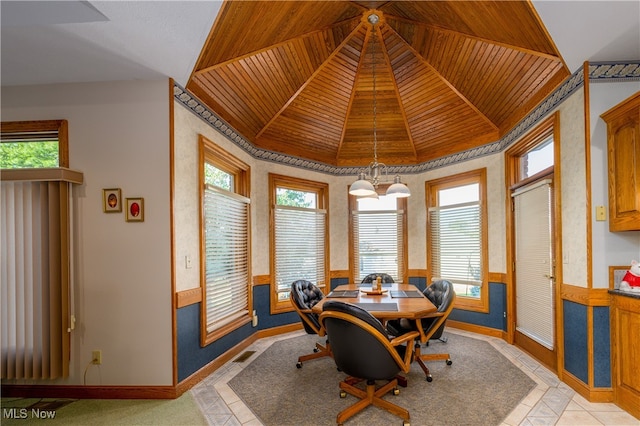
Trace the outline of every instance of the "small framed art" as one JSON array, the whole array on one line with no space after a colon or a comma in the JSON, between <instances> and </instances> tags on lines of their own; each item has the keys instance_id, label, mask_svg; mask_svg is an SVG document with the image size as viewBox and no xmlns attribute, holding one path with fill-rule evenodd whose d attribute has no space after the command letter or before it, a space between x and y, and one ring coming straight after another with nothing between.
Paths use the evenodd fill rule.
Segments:
<instances>
[{"instance_id":1,"label":"small framed art","mask_svg":"<svg viewBox=\"0 0 640 426\"><path fill-rule=\"evenodd\" d=\"M111 188L109 189L103 189L103 211L106 213L114 213L121 212L122 210L121 192L120 188Z\"/></svg>"},{"instance_id":2,"label":"small framed art","mask_svg":"<svg viewBox=\"0 0 640 426\"><path fill-rule=\"evenodd\" d=\"M144 199L139 197L137 198L126 198L126 222L144 222Z\"/></svg>"}]
</instances>

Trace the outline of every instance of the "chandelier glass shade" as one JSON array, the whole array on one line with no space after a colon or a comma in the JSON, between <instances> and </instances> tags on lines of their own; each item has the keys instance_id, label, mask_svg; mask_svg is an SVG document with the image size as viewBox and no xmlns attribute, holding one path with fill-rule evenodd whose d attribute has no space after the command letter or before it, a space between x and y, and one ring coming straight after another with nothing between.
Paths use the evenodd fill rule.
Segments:
<instances>
[{"instance_id":1,"label":"chandelier glass shade","mask_svg":"<svg viewBox=\"0 0 640 426\"><path fill-rule=\"evenodd\" d=\"M377 196L377 188L380 183L387 181L387 166L377 161L377 131L376 114L377 110L376 95L375 51L375 42L372 42L372 57L373 97L373 130L374 160L364 169L359 174L358 179L350 186L349 193L359 197L368 197ZM396 174L392 184L387 188L386 195L400 198L411 196L410 191L408 187L401 182L400 176ZM379 16L373 13L366 18L371 25L372 33L372 37L375 37L376 33L375 25L379 22Z\"/></svg>"}]
</instances>

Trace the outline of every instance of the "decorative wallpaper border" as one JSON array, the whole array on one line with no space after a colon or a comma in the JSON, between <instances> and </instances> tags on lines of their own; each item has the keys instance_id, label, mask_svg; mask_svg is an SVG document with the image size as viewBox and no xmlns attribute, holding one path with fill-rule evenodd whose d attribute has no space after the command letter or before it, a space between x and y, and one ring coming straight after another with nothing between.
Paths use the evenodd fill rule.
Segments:
<instances>
[{"instance_id":1,"label":"decorative wallpaper border","mask_svg":"<svg viewBox=\"0 0 640 426\"><path fill-rule=\"evenodd\" d=\"M584 85L583 67L581 67L550 95L533 111L513 128L509 133L499 140L476 148L416 165L406 166L394 166L388 167L388 174L416 174L503 151L545 116L554 109L577 90ZM257 159L329 174L342 176L356 175L363 167L340 167L262 149L255 146L225 121L218 116L192 94L178 84L174 82L174 98L192 112L252 156ZM613 62L605 62L589 63L589 81L594 83L626 81L640 81L640 61L627 61L623 63Z\"/></svg>"}]
</instances>

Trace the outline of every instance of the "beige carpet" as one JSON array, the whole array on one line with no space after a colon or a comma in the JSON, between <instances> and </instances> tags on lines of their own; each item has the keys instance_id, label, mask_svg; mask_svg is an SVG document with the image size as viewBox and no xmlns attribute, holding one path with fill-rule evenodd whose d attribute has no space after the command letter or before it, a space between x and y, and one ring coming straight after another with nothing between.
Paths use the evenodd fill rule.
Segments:
<instances>
[{"instance_id":1,"label":"beige carpet","mask_svg":"<svg viewBox=\"0 0 640 426\"><path fill-rule=\"evenodd\" d=\"M387 395L387 399L408 409L411 414L411 425L498 425L535 386L535 382L514 365L487 342L451 333L445 333L449 339L448 343L432 342L423 352L435 352L448 351L454 363L447 367L443 361L429 362L429 366L433 376L433 382L427 382L421 369L414 363L408 377L408 386L400 389L399 396ZM276 342L241 371L228 384L266 426L305 425L331 425L335 423L338 412L357 401L355 397L340 398L338 384L344 377L344 373L338 372L332 358L323 358L306 362L300 370L296 368L297 355L310 352L317 337L305 335ZM392 424L401 424L402 419L376 407L370 407L348 420L347 425L386 426Z\"/></svg>"},{"instance_id":2,"label":"beige carpet","mask_svg":"<svg viewBox=\"0 0 640 426\"><path fill-rule=\"evenodd\" d=\"M139 425L153 425L190 426L207 425L206 421L190 393L186 392L181 397L171 400L106 400L84 399L78 400L26 398L28 399L2 398L2 417L0 423L4 426L15 425L48 424L94 426L107 425L111 426L118 425L134 426Z\"/></svg>"}]
</instances>

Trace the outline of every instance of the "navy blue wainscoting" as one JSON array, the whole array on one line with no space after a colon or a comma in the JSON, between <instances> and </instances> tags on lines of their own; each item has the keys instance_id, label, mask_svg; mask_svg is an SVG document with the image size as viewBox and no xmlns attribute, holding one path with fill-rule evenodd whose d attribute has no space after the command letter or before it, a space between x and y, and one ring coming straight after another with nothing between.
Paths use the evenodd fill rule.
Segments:
<instances>
[{"instance_id":1,"label":"navy blue wainscoting","mask_svg":"<svg viewBox=\"0 0 640 426\"><path fill-rule=\"evenodd\" d=\"M594 346L593 350L594 354L594 387L611 387L611 359L610 322L610 312L609 307L593 307L593 335Z\"/></svg>"},{"instance_id":2,"label":"navy blue wainscoting","mask_svg":"<svg viewBox=\"0 0 640 426\"><path fill-rule=\"evenodd\" d=\"M563 317L564 329L564 363L565 369L586 384L588 384L588 366L587 321L587 307L564 299L563 304L564 319Z\"/></svg>"},{"instance_id":3,"label":"navy blue wainscoting","mask_svg":"<svg viewBox=\"0 0 640 426\"><path fill-rule=\"evenodd\" d=\"M413 285L417 287L420 291L424 291L426 288L426 277L409 277L408 282Z\"/></svg>"},{"instance_id":4,"label":"navy blue wainscoting","mask_svg":"<svg viewBox=\"0 0 640 426\"><path fill-rule=\"evenodd\" d=\"M507 329L507 318L505 317L506 307L506 286L502 283L497 283L491 282L489 285L489 312L487 313L455 309L450 314L449 318L453 320L506 331Z\"/></svg>"},{"instance_id":5,"label":"navy blue wainscoting","mask_svg":"<svg viewBox=\"0 0 640 426\"><path fill-rule=\"evenodd\" d=\"M178 309L177 314L178 368L178 382L182 381L208 364L227 351L243 341L259 330L300 322L299 316L293 311L274 315L270 315L270 304L269 285L261 285L253 287L253 308L258 316L258 326L254 328L251 323L247 324L204 347L200 347L200 303L194 304Z\"/></svg>"},{"instance_id":6,"label":"navy blue wainscoting","mask_svg":"<svg viewBox=\"0 0 640 426\"><path fill-rule=\"evenodd\" d=\"M340 285L349 284L349 278L345 277L340 277L342 278L331 278L330 281L330 287L329 291L333 290L334 289L338 286Z\"/></svg>"},{"instance_id":7,"label":"navy blue wainscoting","mask_svg":"<svg viewBox=\"0 0 640 426\"><path fill-rule=\"evenodd\" d=\"M200 303L195 303L181 308L177 310L178 378L178 382L182 381L251 335L255 331L250 324L246 324L233 332L204 347L200 346Z\"/></svg>"},{"instance_id":8,"label":"navy blue wainscoting","mask_svg":"<svg viewBox=\"0 0 640 426\"><path fill-rule=\"evenodd\" d=\"M288 312L272 315L270 312L270 285L266 284L253 287L253 304L258 316L258 326L256 330L267 329L279 326L300 322L300 318L295 311Z\"/></svg>"}]
</instances>

